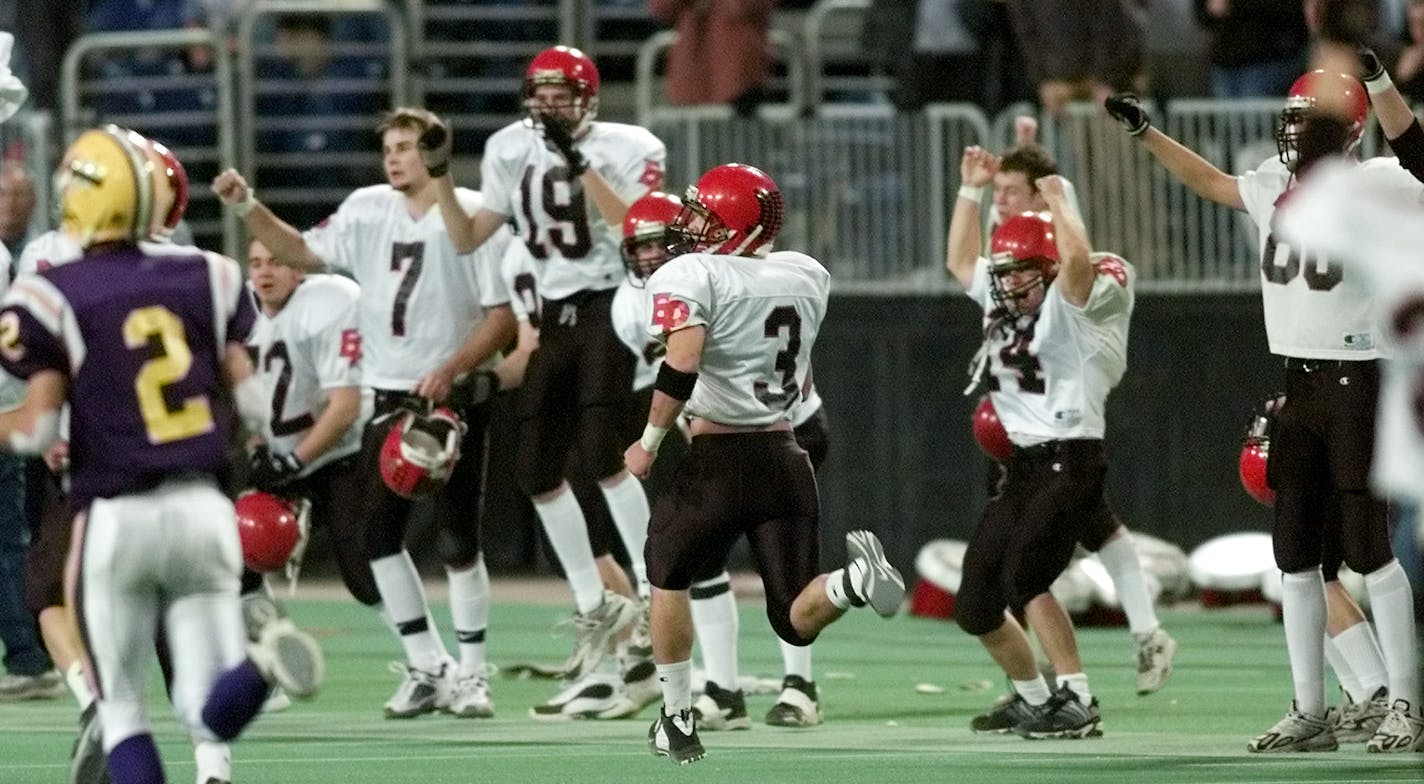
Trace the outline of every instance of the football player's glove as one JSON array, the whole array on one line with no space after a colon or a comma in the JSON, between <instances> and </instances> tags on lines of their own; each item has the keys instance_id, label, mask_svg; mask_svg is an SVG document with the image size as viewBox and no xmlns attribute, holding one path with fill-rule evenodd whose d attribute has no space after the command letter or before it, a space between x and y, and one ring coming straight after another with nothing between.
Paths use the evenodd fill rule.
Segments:
<instances>
[{"instance_id":1,"label":"football player's glove","mask_svg":"<svg viewBox=\"0 0 1424 784\"><path fill-rule=\"evenodd\" d=\"M1104 107L1109 114L1123 125L1131 136L1138 136L1145 132L1150 126L1150 118L1146 110L1142 107L1138 96L1130 93L1118 93L1108 97L1104 101Z\"/></svg>"},{"instance_id":2,"label":"football player's glove","mask_svg":"<svg viewBox=\"0 0 1424 784\"><path fill-rule=\"evenodd\" d=\"M264 444L258 446L251 455L249 465L249 483L258 490L269 491L282 487L295 479L305 466L295 453L282 454L273 452Z\"/></svg>"},{"instance_id":3,"label":"football player's glove","mask_svg":"<svg viewBox=\"0 0 1424 784\"><path fill-rule=\"evenodd\" d=\"M460 442L465 428L457 415L448 408L440 408L429 414L403 411L394 417L380 454L379 465L383 481L394 492L404 498L415 498L431 494L444 485L460 455Z\"/></svg>"},{"instance_id":4,"label":"football player's glove","mask_svg":"<svg viewBox=\"0 0 1424 784\"><path fill-rule=\"evenodd\" d=\"M297 507L294 503L266 492L250 491L240 496L235 503L236 515L244 562L247 567L256 572L265 573L278 571L286 565L304 538Z\"/></svg>"},{"instance_id":5,"label":"football player's glove","mask_svg":"<svg viewBox=\"0 0 1424 784\"><path fill-rule=\"evenodd\" d=\"M568 123L553 113L541 115L541 123L544 137L549 146L563 157L567 165L571 177L579 177L588 167L587 160L575 145L575 141Z\"/></svg>"},{"instance_id":6,"label":"football player's glove","mask_svg":"<svg viewBox=\"0 0 1424 784\"><path fill-rule=\"evenodd\" d=\"M453 137L447 122L437 118L418 138L417 145L422 161L431 177L443 177L448 171L452 153Z\"/></svg>"}]
</instances>

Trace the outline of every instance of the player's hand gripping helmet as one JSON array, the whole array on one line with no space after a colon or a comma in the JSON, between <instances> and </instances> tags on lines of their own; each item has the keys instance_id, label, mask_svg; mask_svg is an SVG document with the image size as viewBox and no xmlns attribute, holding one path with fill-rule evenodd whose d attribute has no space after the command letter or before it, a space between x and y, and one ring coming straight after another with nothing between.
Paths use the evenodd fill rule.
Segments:
<instances>
[{"instance_id":1,"label":"player's hand gripping helmet","mask_svg":"<svg viewBox=\"0 0 1424 784\"><path fill-rule=\"evenodd\" d=\"M1290 89L1276 129L1276 141L1280 160L1288 165L1294 165L1300 157L1300 139L1306 120L1323 105L1344 114L1345 124L1339 149L1329 151L1351 153L1360 143L1368 116L1369 100L1364 87L1356 78L1345 74L1317 69L1305 73L1294 82Z\"/></svg>"},{"instance_id":2,"label":"player's hand gripping helmet","mask_svg":"<svg viewBox=\"0 0 1424 784\"><path fill-rule=\"evenodd\" d=\"M189 181L184 167L172 150L162 143L149 139L149 146L151 153L150 157L156 168L155 174L156 186L155 213L153 217L153 235L155 239L166 239L171 236L186 211L189 193ZM167 181L167 194L165 195L159 180Z\"/></svg>"},{"instance_id":3,"label":"player's hand gripping helmet","mask_svg":"<svg viewBox=\"0 0 1424 784\"><path fill-rule=\"evenodd\" d=\"M674 256L689 252L701 252L747 256L761 256L768 252L784 221L784 201L777 185L764 171L748 165L733 163L718 166L708 171L692 186L688 188L682 200L683 208L669 229L669 253Z\"/></svg>"},{"instance_id":4,"label":"player's hand gripping helmet","mask_svg":"<svg viewBox=\"0 0 1424 784\"><path fill-rule=\"evenodd\" d=\"M543 85L567 86L572 92L574 116L568 127L572 135L577 136L596 118L600 82L598 72L592 60L579 49L562 45L545 49L533 58L528 67L523 82L522 97L526 111L537 127L542 124L550 109L536 99L536 89Z\"/></svg>"},{"instance_id":5,"label":"player's hand gripping helmet","mask_svg":"<svg viewBox=\"0 0 1424 784\"><path fill-rule=\"evenodd\" d=\"M1243 487L1251 497L1266 506L1274 506L1275 492L1267 483L1267 469L1269 454L1271 418L1264 414L1256 414L1253 418L1243 442L1238 465L1240 479Z\"/></svg>"},{"instance_id":6,"label":"player's hand gripping helmet","mask_svg":"<svg viewBox=\"0 0 1424 784\"><path fill-rule=\"evenodd\" d=\"M117 241L136 241L147 236L150 230L154 203L154 191L147 142L141 135L108 124L102 128L85 131L67 149L56 177L55 189L59 196L61 228L66 235L83 249L98 243Z\"/></svg>"},{"instance_id":7,"label":"player's hand gripping helmet","mask_svg":"<svg viewBox=\"0 0 1424 784\"><path fill-rule=\"evenodd\" d=\"M429 414L403 410L395 418L381 449L379 464L382 479L391 490L404 498L416 498L433 493L445 484L460 456L460 442L465 428L457 414L446 408L440 408Z\"/></svg>"},{"instance_id":8,"label":"player's hand gripping helmet","mask_svg":"<svg viewBox=\"0 0 1424 784\"><path fill-rule=\"evenodd\" d=\"M1045 213L1027 212L1007 218L995 231L991 241L989 268L992 299L997 309L1011 316L1022 315L1033 310L1035 306L1024 302L1036 288L1046 289L1057 275L1059 256L1053 225Z\"/></svg>"},{"instance_id":9,"label":"player's hand gripping helmet","mask_svg":"<svg viewBox=\"0 0 1424 784\"><path fill-rule=\"evenodd\" d=\"M975 439L981 450L992 459L999 462L1007 460L1012 454L1013 445L996 411L990 396L984 395L980 399L972 416L972 428Z\"/></svg>"},{"instance_id":10,"label":"player's hand gripping helmet","mask_svg":"<svg viewBox=\"0 0 1424 784\"><path fill-rule=\"evenodd\" d=\"M635 286L640 286L663 263L669 259L667 230L683 208L682 202L676 197L660 191L651 191L633 203L629 208L623 221L622 257L630 279Z\"/></svg>"},{"instance_id":11,"label":"player's hand gripping helmet","mask_svg":"<svg viewBox=\"0 0 1424 784\"><path fill-rule=\"evenodd\" d=\"M278 571L286 565L305 538L301 517L295 503L265 492L251 491L240 496L235 503L237 521L244 563L250 570L262 573Z\"/></svg>"}]
</instances>

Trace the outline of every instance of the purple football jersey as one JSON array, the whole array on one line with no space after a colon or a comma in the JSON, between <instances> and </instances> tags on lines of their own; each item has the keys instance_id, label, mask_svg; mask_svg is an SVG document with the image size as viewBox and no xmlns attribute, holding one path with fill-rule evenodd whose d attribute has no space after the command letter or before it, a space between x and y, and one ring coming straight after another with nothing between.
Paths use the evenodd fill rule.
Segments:
<instances>
[{"instance_id":1,"label":"purple football jersey","mask_svg":"<svg viewBox=\"0 0 1424 784\"><path fill-rule=\"evenodd\" d=\"M240 284L240 274L202 255L150 255L133 246L97 254L41 273L44 283L16 284L0 317L19 319L20 356L0 355L0 365L23 379L42 369L57 369L69 378L71 490L77 503L150 489L167 478L187 474L221 476L226 469L225 453L234 430L234 413L222 378L221 359L227 343L240 343L251 327L255 313Z\"/></svg>"}]
</instances>

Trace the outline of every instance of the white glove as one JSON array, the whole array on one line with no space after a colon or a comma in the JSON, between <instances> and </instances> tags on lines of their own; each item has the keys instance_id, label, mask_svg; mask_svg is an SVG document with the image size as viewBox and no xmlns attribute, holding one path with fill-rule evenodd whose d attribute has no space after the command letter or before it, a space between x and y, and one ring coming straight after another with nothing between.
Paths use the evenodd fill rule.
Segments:
<instances>
[{"instance_id":1,"label":"white glove","mask_svg":"<svg viewBox=\"0 0 1424 784\"><path fill-rule=\"evenodd\" d=\"M28 89L19 79L12 74L9 65L14 39L12 33L0 31L0 122L4 121L16 113L28 96Z\"/></svg>"}]
</instances>

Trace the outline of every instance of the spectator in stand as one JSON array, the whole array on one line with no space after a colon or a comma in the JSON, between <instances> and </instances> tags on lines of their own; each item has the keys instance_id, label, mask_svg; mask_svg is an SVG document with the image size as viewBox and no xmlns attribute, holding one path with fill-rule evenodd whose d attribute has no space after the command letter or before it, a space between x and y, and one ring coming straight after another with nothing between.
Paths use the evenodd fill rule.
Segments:
<instances>
[{"instance_id":1,"label":"spectator in stand","mask_svg":"<svg viewBox=\"0 0 1424 784\"><path fill-rule=\"evenodd\" d=\"M868 56L895 80L891 100L898 109L913 111L930 102L967 102L983 105L986 94L986 73L978 35L985 31L982 23L992 20L980 12L988 9L982 0L893 0L877 5L866 21L864 46Z\"/></svg>"},{"instance_id":2,"label":"spectator in stand","mask_svg":"<svg viewBox=\"0 0 1424 784\"><path fill-rule=\"evenodd\" d=\"M1211 65L1211 95L1218 98L1277 97L1286 93L1303 68L1303 58L1309 38L1303 7L1297 0L1194 0L1197 20L1208 33L1207 58Z\"/></svg>"},{"instance_id":3,"label":"spectator in stand","mask_svg":"<svg viewBox=\"0 0 1424 784\"><path fill-rule=\"evenodd\" d=\"M1046 112L1057 115L1069 102L1088 100L1100 102L1117 90L1145 92L1143 31L1141 19L1136 12L1137 0L1006 0L1013 32L1019 43L1023 65L1037 87L1039 103Z\"/></svg>"},{"instance_id":4,"label":"spectator in stand","mask_svg":"<svg viewBox=\"0 0 1424 784\"><path fill-rule=\"evenodd\" d=\"M776 0L649 0L652 16L675 27L679 39L668 51L666 81L667 99L672 105L731 104L740 115L751 116L765 97L766 83L771 73L772 53L768 39Z\"/></svg>"},{"instance_id":5,"label":"spectator in stand","mask_svg":"<svg viewBox=\"0 0 1424 784\"><path fill-rule=\"evenodd\" d=\"M22 161L7 157L0 161L0 244L9 250L11 256L18 256L27 239L30 223L36 204L36 197L33 179Z\"/></svg>"},{"instance_id":6,"label":"spectator in stand","mask_svg":"<svg viewBox=\"0 0 1424 784\"><path fill-rule=\"evenodd\" d=\"M1394 80L1400 92L1410 104L1418 103L1424 100L1424 0L1409 0L1405 10L1408 41L1405 47L1400 53L1394 69Z\"/></svg>"}]
</instances>

